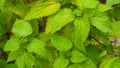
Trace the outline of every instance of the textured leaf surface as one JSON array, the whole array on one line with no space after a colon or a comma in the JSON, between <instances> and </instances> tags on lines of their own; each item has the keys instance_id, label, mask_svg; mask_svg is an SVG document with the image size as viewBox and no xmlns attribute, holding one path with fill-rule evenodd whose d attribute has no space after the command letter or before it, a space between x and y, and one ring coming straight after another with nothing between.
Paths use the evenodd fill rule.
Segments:
<instances>
[{"instance_id":1,"label":"textured leaf surface","mask_svg":"<svg viewBox=\"0 0 120 68\"><path fill-rule=\"evenodd\" d=\"M45 46L45 42L42 41L37 39L33 39L30 43L27 48L29 52L32 52L37 54L40 55L44 56L46 53Z\"/></svg>"},{"instance_id":2,"label":"textured leaf surface","mask_svg":"<svg viewBox=\"0 0 120 68\"><path fill-rule=\"evenodd\" d=\"M98 4L99 2L96 0L81 0L82 3L84 7L89 8L95 8Z\"/></svg>"},{"instance_id":3,"label":"textured leaf surface","mask_svg":"<svg viewBox=\"0 0 120 68\"><path fill-rule=\"evenodd\" d=\"M98 4L99 2L96 0L71 0L69 1L76 5L79 9L88 8L95 8Z\"/></svg>"},{"instance_id":4,"label":"textured leaf surface","mask_svg":"<svg viewBox=\"0 0 120 68\"><path fill-rule=\"evenodd\" d=\"M88 36L90 29L90 25L88 20L87 17L83 17L85 18L76 18L74 22L74 27L75 27L72 35L72 39L75 45L76 46L80 49L83 50L84 46L82 45L86 40Z\"/></svg>"},{"instance_id":5,"label":"textured leaf surface","mask_svg":"<svg viewBox=\"0 0 120 68\"><path fill-rule=\"evenodd\" d=\"M53 68L66 68L69 62L69 60L64 58L65 57L60 57L56 60L55 61L53 65Z\"/></svg>"},{"instance_id":6,"label":"textured leaf surface","mask_svg":"<svg viewBox=\"0 0 120 68\"><path fill-rule=\"evenodd\" d=\"M96 68L95 64L89 59L85 61L78 64L72 64L68 67L71 68Z\"/></svg>"},{"instance_id":7,"label":"textured leaf surface","mask_svg":"<svg viewBox=\"0 0 120 68\"><path fill-rule=\"evenodd\" d=\"M66 51L72 48L72 44L73 45L71 41L70 40L63 36L55 35L54 34L51 38L51 41L55 48L60 51Z\"/></svg>"},{"instance_id":8,"label":"textured leaf surface","mask_svg":"<svg viewBox=\"0 0 120 68\"><path fill-rule=\"evenodd\" d=\"M116 37L120 37L120 22L114 22L116 23L112 23L113 30L111 34Z\"/></svg>"},{"instance_id":9,"label":"textured leaf surface","mask_svg":"<svg viewBox=\"0 0 120 68\"><path fill-rule=\"evenodd\" d=\"M98 29L101 30L101 31L106 33L107 32L111 32L112 30L112 28L110 24L108 16L105 15L107 14L101 13L96 13L92 20L92 24Z\"/></svg>"},{"instance_id":10,"label":"textured leaf surface","mask_svg":"<svg viewBox=\"0 0 120 68\"><path fill-rule=\"evenodd\" d=\"M115 4L119 4L120 2L120 0L107 0L106 4L109 6L111 6Z\"/></svg>"},{"instance_id":11,"label":"textured leaf surface","mask_svg":"<svg viewBox=\"0 0 120 68\"><path fill-rule=\"evenodd\" d=\"M8 57L7 62L9 62L15 60L17 58L18 54L16 51L11 51L13 52L10 52Z\"/></svg>"},{"instance_id":12,"label":"textured leaf surface","mask_svg":"<svg viewBox=\"0 0 120 68\"><path fill-rule=\"evenodd\" d=\"M18 38L16 37L11 37L6 43L4 47L4 51L14 51L18 50L19 46L20 48L20 43Z\"/></svg>"},{"instance_id":13,"label":"textured leaf surface","mask_svg":"<svg viewBox=\"0 0 120 68\"><path fill-rule=\"evenodd\" d=\"M113 57L115 58L104 58L101 63L100 66L100 68L111 68L112 63L117 59L119 58L117 57Z\"/></svg>"},{"instance_id":14,"label":"textured leaf surface","mask_svg":"<svg viewBox=\"0 0 120 68\"><path fill-rule=\"evenodd\" d=\"M48 18L46 27L45 32L47 33L51 33L49 32L54 33L59 30L64 26L69 23L74 19L74 14L73 14L71 9L67 8L60 10L57 14L52 16Z\"/></svg>"},{"instance_id":15,"label":"textured leaf surface","mask_svg":"<svg viewBox=\"0 0 120 68\"><path fill-rule=\"evenodd\" d=\"M8 62L15 60L18 56L24 53L23 49L21 47L20 49L15 51L11 51L8 56L7 61Z\"/></svg>"},{"instance_id":16,"label":"textured leaf surface","mask_svg":"<svg viewBox=\"0 0 120 68\"><path fill-rule=\"evenodd\" d=\"M97 8L100 12L104 12L108 10L112 9L112 7L102 4L99 4Z\"/></svg>"},{"instance_id":17,"label":"textured leaf surface","mask_svg":"<svg viewBox=\"0 0 120 68\"><path fill-rule=\"evenodd\" d=\"M26 15L25 20L29 20L34 19L41 17L47 16L55 13L59 10L60 6L60 4L55 2L47 2L43 3L36 3L35 6L34 5L30 12Z\"/></svg>"},{"instance_id":18,"label":"textured leaf surface","mask_svg":"<svg viewBox=\"0 0 120 68\"><path fill-rule=\"evenodd\" d=\"M87 58L85 55L78 51L72 51L71 56L71 58L70 58L73 63L79 63L85 61Z\"/></svg>"},{"instance_id":19,"label":"textured leaf surface","mask_svg":"<svg viewBox=\"0 0 120 68\"><path fill-rule=\"evenodd\" d=\"M27 36L31 34L32 34L32 28L29 22L25 22L27 21L17 19L13 25L12 31L16 36L23 37Z\"/></svg>"},{"instance_id":20,"label":"textured leaf surface","mask_svg":"<svg viewBox=\"0 0 120 68\"><path fill-rule=\"evenodd\" d=\"M18 68L33 68L33 67L35 60L34 56L33 56L30 54L25 54L18 56L16 60L16 65L17 63Z\"/></svg>"}]
</instances>

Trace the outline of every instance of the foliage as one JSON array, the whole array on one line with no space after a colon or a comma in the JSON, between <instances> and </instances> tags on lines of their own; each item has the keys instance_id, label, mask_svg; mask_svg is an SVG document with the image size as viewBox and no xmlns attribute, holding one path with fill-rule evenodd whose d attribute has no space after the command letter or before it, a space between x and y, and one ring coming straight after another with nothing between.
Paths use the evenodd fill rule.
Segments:
<instances>
[{"instance_id":1,"label":"foliage","mask_svg":"<svg viewBox=\"0 0 120 68\"><path fill-rule=\"evenodd\" d=\"M120 68L120 44L116 44L116 39L111 39L114 38L120 38L120 0L0 0L0 68Z\"/></svg>"}]
</instances>

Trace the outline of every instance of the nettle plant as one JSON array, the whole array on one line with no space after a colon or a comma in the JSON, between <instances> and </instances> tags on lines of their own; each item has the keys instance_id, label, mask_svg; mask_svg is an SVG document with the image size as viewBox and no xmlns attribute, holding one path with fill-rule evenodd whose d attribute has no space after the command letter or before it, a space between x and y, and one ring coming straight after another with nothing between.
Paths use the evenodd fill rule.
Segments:
<instances>
[{"instance_id":1,"label":"nettle plant","mask_svg":"<svg viewBox=\"0 0 120 68\"><path fill-rule=\"evenodd\" d=\"M120 21L119 23L120 17L120 0L0 0L0 68L120 68L120 57L119 59L120 53L119 55L120 49L119 44L114 44L117 42L113 41L114 45L112 45L110 38L119 38L120 36Z\"/></svg>"}]
</instances>

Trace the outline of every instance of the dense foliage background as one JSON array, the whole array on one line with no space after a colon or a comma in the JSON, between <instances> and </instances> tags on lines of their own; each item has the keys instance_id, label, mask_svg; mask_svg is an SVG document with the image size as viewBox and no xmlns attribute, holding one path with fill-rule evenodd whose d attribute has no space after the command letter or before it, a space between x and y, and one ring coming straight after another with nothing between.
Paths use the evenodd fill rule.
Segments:
<instances>
[{"instance_id":1,"label":"dense foliage background","mask_svg":"<svg viewBox=\"0 0 120 68\"><path fill-rule=\"evenodd\" d=\"M120 0L0 0L0 68L120 68L120 48L119 44L120 32Z\"/></svg>"}]
</instances>

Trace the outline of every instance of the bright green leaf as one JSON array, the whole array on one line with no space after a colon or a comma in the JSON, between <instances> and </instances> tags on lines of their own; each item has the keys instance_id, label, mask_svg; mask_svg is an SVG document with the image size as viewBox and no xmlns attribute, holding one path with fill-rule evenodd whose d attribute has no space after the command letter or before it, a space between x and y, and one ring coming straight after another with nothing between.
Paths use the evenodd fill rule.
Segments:
<instances>
[{"instance_id":1,"label":"bright green leaf","mask_svg":"<svg viewBox=\"0 0 120 68\"><path fill-rule=\"evenodd\" d=\"M70 58L73 63L80 63L86 60L87 58L85 55L78 51L72 51L71 56Z\"/></svg>"},{"instance_id":2,"label":"bright green leaf","mask_svg":"<svg viewBox=\"0 0 120 68\"><path fill-rule=\"evenodd\" d=\"M73 32L72 35L72 41L74 42L75 46L78 46L76 47L83 51L85 51L84 48L83 44L86 40L88 36L90 29L90 24L87 17L82 17L84 18L76 18L74 22L74 27L75 27Z\"/></svg>"},{"instance_id":3,"label":"bright green leaf","mask_svg":"<svg viewBox=\"0 0 120 68\"><path fill-rule=\"evenodd\" d=\"M73 64L69 65L69 68L80 68L80 65L78 64Z\"/></svg>"},{"instance_id":4,"label":"bright green leaf","mask_svg":"<svg viewBox=\"0 0 120 68\"><path fill-rule=\"evenodd\" d=\"M85 61L78 64L72 64L68 67L71 68L97 68L93 62L89 59Z\"/></svg>"},{"instance_id":5,"label":"bright green leaf","mask_svg":"<svg viewBox=\"0 0 120 68\"><path fill-rule=\"evenodd\" d=\"M85 61L81 63L80 64L80 68L97 68L95 64L89 59Z\"/></svg>"},{"instance_id":6,"label":"bright green leaf","mask_svg":"<svg viewBox=\"0 0 120 68\"><path fill-rule=\"evenodd\" d=\"M37 38L43 41L48 41L50 37L49 38L49 34L47 34L44 32L41 33L40 32Z\"/></svg>"},{"instance_id":7,"label":"bright green leaf","mask_svg":"<svg viewBox=\"0 0 120 68\"><path fill-rule=\"evenodd\" d=\"M107 32L111 32L112 31L112 27L111 27L109 19L107 15L103 13L100 13L96 12L96 13L92 19L90 20L92 20L92 24L98 29L101 30L101 31L106 33Z\"/></svg>"},{"instance_id":8,"label":"bright green leaf","mask_svg":"<svg viewBox=\"0 0 120 68\"><path fill-rule=\"evenodd\" d=\"M18 68L33 68L35 60L34 56L30 54L25 54L18 56L16 60L16 65L17 63Z\"/></svg>"},{"instance_id":9,"label":"bright green leaf","mask_svg":"<svg viewBox=\"0 0 120 68\"><path fill-rule=\"evenodd\" d=\"M25 22L27 21L17 19L13 25L12 31L16 36L23 37L27 36L31 34L32 34L32 28L29 22Z\"/></svg>"},{"instance_id":10,"label":"bright green leaf","mask_svg":"<svg viewBox=\"0 0 120 68\"><path fill-rule=\"evenodd\" d=\"M65 37L64 36L54 35L51 37L51 41L55 48L60 51L67 51L72 48L72 44L73 45L71 41Z\"/></svg>"},{"instance_id":11,"label":"bright green leaf","mask_svg":"<svg viewBox=\"0 0 120 68\"><path fill-rule=\"evenodd\" d=\"M0 0L0 9L2 9L6 0Z\"/></svg>"},{"instance_id":12,"label":"bright green leaf","mask_svg":"<svg viewBox=\"0 0 120 68\"><path fill-rule=\"evenodd\" d=\"M111 68L112 63L117 59L119 58L117 57L113 57L115 58L104 58L100 64L100 67L98 68Z\"/></svg>"},{"instance_id":13,"label":"bright green leaf","mask_svg":"<svg viewBox=\"0 0 120 68\"><path fill-rule=\"evenodd\" d=\"M48 18L46 27L45 31L47 34L51 32L52 33L54 33L59 30L64 26L69 23L74 19L74 14L73 14L71 9L67 8L61 10L55 15L51 16Z\"/></svg>"},{"instance_id":14,"label":"bright green leaf","mask_svg":"<svg viewBox=\"0 0 120 68\"><path fill-rule=\"evenodd\" d=\"M7 61L8 62L15 60L17 58L18 54L16 51L11 51L9 54Z\"/></svg>"},{"instance_id":15,"label":"bright green leaf","mask_svg":"<svg viewBox=\"0 0 120 68\"><path fill-rule=\"evenodd\" d=\"M100 12L104 12L111 9L113 8L104 4L99 4L97 8Z\"/></svg>"},{"instance_id":16,"label":"bright green leaf","mask_svg":"<svg viewBox=\"0 0 120 68\"><path fill-rule=\"evenodd\" d=\"M120 0L106 0L107 2L105 3L109 6L111 6L115 4L119 4L120 2Z\"/></svg>"},{"instance_id":17,"label":"bright green leaf","mask_svg":"<svg viewBox=\"0 0 120 68\"><path fill-rule=\"evenodd\" d=\"M69 60L64 58L65 57L60 57L56 60L55 61L53 65L53 68L66 68L69 63Z\"/></svg>"},{"instance_id":18,"label":"bright green leaf","mask_svg":"<svg viewBox=\"0 0 120 68\"><path fill-rule=\"evenodd\" d=\"M42 41L37 39L33 39L29 44L27 47L28 51L31 52L36 53L36 54L44 56L46 53L45 46L45 42Z\"/></svg>"},{"instance_id":19,"label":"bright green leaf","mask_svg":"<svg viewBox=\"0 0 120 68\"><path fill-rule=\"evenodd\" d=\"M93 8L97 7L97 6L99 2L100 1L94 0L69 0L71 3L76 5L79 9L88 8Z\"/></svg>"},{"instance_id":20,"label":"bright green leaf","mask_svg":"<svg viewBox=\"0 0 120 68\"><path fill-rule=\"evenodd\" d=\"M111 63L110 68L120 68L120 58L119 58L115 60L113 60L115 61Z\"/></svg>"},{"instance_id":21,"label":"bright green leaf","mask_svg":"<svg viewBox=\"0 0 120 68\"><path fill-rule=\"evenodd\" d=\"M111 34L116 37L120 37L120 22L114 22L116 23L112 23L112 25L113 31L109 34Z\"/></svg>"},{"instance_id":22,"label":"bright green leaf","mask_svg":"<svg viewBox=\"0 0 120 68\"><path fill-rule=\"evenodd\" d=\"M55 13L60 9L60 4L55 2L47 2L43 3L36 3L35 6L34 5L30 12L26 15L25 20L29 20L34 19L41 17L47 16Z\"/></svg>"},{"instance_id":23,"label":"bright green leaf","mask_svg":"<svg viewBox=\"0 0 120 68\"><path fill-rule=\"evenodd\" d=\"M11 51L8 56L7 61L8 62L15 60L18 56L19 55L23 54L24 52L24 50L20 48L20 49L15 51Z\"/></svg>"},{"instance_id":24,"label":"bright green leaf","mask_svg":"<svg viewBox=\"0 0 120 68\"><path fill-rule=\"evenodd\" d=\"M90 8L95 8L97 6L99 2L96 0L81 0L81 1L83 5L83 7Z\"/></svg>"},{"instance_id":25,"label":"bright green leaf","mask_svg":"<svg viewBox=\"0 0 120 68\"><path fill-rule=\"evenodd\" d=\"M19 49L20 45L19 39L16 37L11 37L6 43L4 47L4 51L15 51Z\"/></svg>"}]
</instances>

